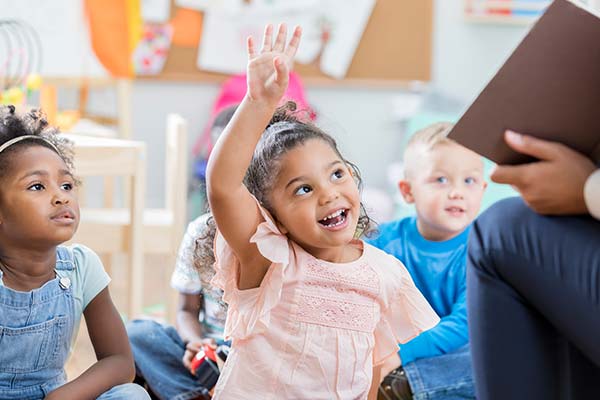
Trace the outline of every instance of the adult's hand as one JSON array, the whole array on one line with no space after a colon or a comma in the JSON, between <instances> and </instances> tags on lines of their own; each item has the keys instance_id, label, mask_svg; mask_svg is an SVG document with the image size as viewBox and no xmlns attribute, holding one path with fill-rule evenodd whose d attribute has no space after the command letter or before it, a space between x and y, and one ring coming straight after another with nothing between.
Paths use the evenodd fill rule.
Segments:
<instances>
[{"instance_id":1,"label":"adult's hand","mask_svg":"<svg viewBox=\"0 0 600 400\"><path fill-rule=\"evenodd\" d=\"M589 213L584 199L584 186L587 179L596 168L593 162L587 157L560 143L543 140L506 130L505 139L508 145L515 151L535 157L540 161L519 165L497 165L491 176L492 181L512 185L521 195L526 203L535 211L541 214L554 215L582 214Z\"/></svg>"}]
</instances>

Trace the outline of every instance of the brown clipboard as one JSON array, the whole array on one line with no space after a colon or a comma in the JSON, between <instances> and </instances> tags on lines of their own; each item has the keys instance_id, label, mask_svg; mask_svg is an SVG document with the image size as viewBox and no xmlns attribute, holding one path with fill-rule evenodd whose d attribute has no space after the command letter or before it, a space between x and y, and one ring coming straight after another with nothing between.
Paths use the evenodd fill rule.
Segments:
<instances>
[{"instance_id":1,"label":"brown clipboard","mask_svg":"<svg viewBox=\"0 0 600 400\"><path fill-rule=\"evenodd\" d=\"M596 162L600 162L600 17L569 0L555 0L548 8L449 133L450 138L499 164L517 164L532 161L531 157L514 152L504 142L504 132L508 129L548 140L560 142L588 156Z\"/></svg>"}]
</instances>

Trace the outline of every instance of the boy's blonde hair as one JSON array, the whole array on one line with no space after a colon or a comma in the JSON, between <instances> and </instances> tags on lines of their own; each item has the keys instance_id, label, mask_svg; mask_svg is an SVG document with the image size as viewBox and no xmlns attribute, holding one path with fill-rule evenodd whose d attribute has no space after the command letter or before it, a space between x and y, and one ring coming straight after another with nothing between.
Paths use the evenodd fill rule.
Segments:
<instances>
[{"instance_id":1,"label":"boy's blonde hair","mask_svg":"<svg viewBox=\"0 0 600 400\"><path fill-rule=\"evenodd\" d=\"M439 122L430 125L416 132L409 140L405 149L403 159L405 177L408 177L412 172L415 166L415 162L419 152L416 150L429 150L441 144L455 144L456 142L446 137L454 125L453 123L447 122Z\"/></svg>"}]
</instances>

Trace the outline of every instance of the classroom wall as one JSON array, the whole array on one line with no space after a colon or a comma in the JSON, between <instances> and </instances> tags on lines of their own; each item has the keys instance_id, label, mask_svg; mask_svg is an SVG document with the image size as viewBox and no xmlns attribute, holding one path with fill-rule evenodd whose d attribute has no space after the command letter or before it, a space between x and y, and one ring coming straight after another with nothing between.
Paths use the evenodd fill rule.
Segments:
<instances>
[{"instance_id":1,"label":"classroom wall","mask_svg":"<svg viewBox=\"0 0 600 400\"><path fill-rule=\"evenodd\" d=\"M453 100L447 103L454 105L449 109L437 111L460 112L476 96L527 31L528 26L473 24L464 22L462 16L462 1L435 0L432 90L442 97ZM397 121L392 111L394 98L404 92L398 89L374 88L352 88L341 86L325 87L307 86L308 99L318 112L325 128L339 138L344 152L360 166L367 184L391 190L387 182L387 164L400 159L403 124ZM189 122L191 142L199 134L207 122L211 103L218 90L217 84L207 83L182 83L146 81L135 82L133 92L133 122L134 138L148 140L149 183L148 188L148 206L161 206L164 200L162 186L164 181L163 160L164 123L167 114L172 111L181 113Z\"/></svg>"},{"instance_id":2,"label":"classroom wall","mask_svg":"<svg viewBox=\"0 0 600 400\"><path fill-rule=\"evenodd\" d=\"M466 22L462 14L463 1L435 0L434 30L433 79L433 84L439 92L455 98L463 103L465 107L475 98L526 34L530 27L526 25L494 24Z\"/></svg>"},{"instance_id":3,"label":"classroom wall","mask_svg":"<svg viewBox=\"0 0 600 400\"><path fill-rule=\"evenodd\" d=\"M462 19L462 1L436 0L434 4L434 21L432 81L424 93L423 110L431 114L459 115L484 86L528 30L528 26L512 25L498 25L467 23ZM400 160L405 131L407 124L398 120L394 106L398 97L407 93L401 89L380 87L375 88L342 86L307 86L307 98L319 114L319 124L339 139L343 153L360 167L366 185L382 189L393 195L395 188L389 181L387 169L389 164ZM212 83L136 80L133 86L132 99L132 125L134 138L147 141L148 147L148 170L147 203L148 207L161 207L164 203L164 136L166 116L170 111L179 113L188 120L190 148L207 123L212 102L218 91L218 84ZM91 109L109 110L114 109L114 98L109 92L91 99ZM61 98L62 103L74 102L68 95ZM190 216L198 214L199 210L190 208Z\"/></svg>"}]
</instances>

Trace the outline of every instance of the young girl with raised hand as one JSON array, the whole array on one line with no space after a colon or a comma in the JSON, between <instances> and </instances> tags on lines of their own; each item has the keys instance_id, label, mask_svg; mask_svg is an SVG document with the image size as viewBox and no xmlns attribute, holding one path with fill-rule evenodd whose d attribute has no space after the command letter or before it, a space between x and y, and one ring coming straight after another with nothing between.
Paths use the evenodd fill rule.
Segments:
<instances>
[{"instance_id":1,"label":"young girl with raised hand","mask_svg":"<svg viewBox=\"0 0 600 400\"><path fill-rule=\"evenodd\" d=\"M112 302L107 287L109 280L97 255L84 246L76 245L66 247L59 245L73 237L79 222L79 211L71 155L66 141L58 138L39 112L33 111L23 117L17 115L13 106L0 107L0 400L69 399L149 399L147 393L139 386L130 383L134 375L134 364L122 321ZM79 377L67 384L64 368L83 313L98 361Z\"/></svg>"},{"instance_id":2,"label":"young girl with raised hand","mask_svg":"<svg viewBox=\"0 0 600 400\"><path fill-rule=\"evenodd\" d=\"M216 241L217 273L212 282L224 290L224 299L229 305L224 336L232 339L232 348L215 390L215 399L366 399L372 385L377 390L380 366L399 349L396 343L403 343L439 322L437 316L414 285L405 268L394 258L355 238L356 232L368 229L368 218L363 212L359 192L360 179L355 167L341 156L333 139L310 123L301 121L284 108L275 112L287 85L289 70L300 41L301 31L297 27L286 47L286 28L282 24L272 44L273 26L267 26L261 51L256 53L253 39L248 40L248 92L218 142L209 160L207 184L210 205L219 231Z\"/></svg>"}]
</instances>

